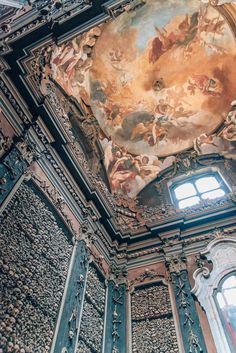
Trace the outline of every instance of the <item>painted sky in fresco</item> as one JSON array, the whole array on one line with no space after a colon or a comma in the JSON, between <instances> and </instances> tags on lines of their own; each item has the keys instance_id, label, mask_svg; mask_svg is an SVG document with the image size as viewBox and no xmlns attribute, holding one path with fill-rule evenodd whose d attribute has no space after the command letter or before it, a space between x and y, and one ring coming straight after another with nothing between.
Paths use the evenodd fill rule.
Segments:
<instances>
[{"instance_id":1,"label":"painted sky in fresco","mask_svg":"<svg viewBox=\"0 0 236 353\"><path fill-rule=\"evenodd\" d=\"M211 7L200 7L198 1L185 2L179 1L178 6L172 1L167 1L163 4L149 0L145 6L132 13L125 13L110 24L106 25L96 43L93 54L93 64L90 71L90 96L92 109L106 135L119 145L127 149L131 154L140 154L145 153L162 157L177 153L192 146L194 138L203 133L212 133L223 121L230 102L233 98L236 86L234 82L235 69L233 63L235 59L235 42L230 28L220 13ZM230 76L231 82L226 82L226 75Z\"/></svg>"},{"instance_id":2,"label":"painted sky in fresco","mask_svg":"<svg viewBox=\"0 0 236 353\"><path fill-rule=\"evenodd\" d=\"M209 135L215 132L226 118L231 102L235 97L236 87L236 55L235 40L232 29L224 16L224 9L221 5L215 8L198 0L169 0L163 1L147 0L146 5L132 12L125 12L115 19L75 38L65 45L55 48L51 62L53 78L60 84L69 95L73 95L85 108L90 110L97 119L101 128L101 142L105 155L105 165L112 190L133 197L162 171L173 162L177 153L192 147L195 140L203 134Z\"/></svg>"},{"instance_id":3,"label":"painted sky in fresco","mask_svg":"<svg viewBox=\"0 0 236 353\"><path fill-rule=\"evenodd\" d=\"M163 29L171 20L174 16L179 15L186 13L186 5L180 2L172 1L164 1L160 2L156 1L147 1L146 5L135 12L131 15L130 14L126 16L124 15L120 17L121 22L120 26L123 32L129 28L127 27L140 29L140 24L142 21L142 31L139 31L136 43L137 47L142 51L144 50L148 41L156 34L154 26L158 26ZM197 11L199 7L198 1L188 1L188 5L191 9L195 8Z\"/></svg>"}]
</instances>

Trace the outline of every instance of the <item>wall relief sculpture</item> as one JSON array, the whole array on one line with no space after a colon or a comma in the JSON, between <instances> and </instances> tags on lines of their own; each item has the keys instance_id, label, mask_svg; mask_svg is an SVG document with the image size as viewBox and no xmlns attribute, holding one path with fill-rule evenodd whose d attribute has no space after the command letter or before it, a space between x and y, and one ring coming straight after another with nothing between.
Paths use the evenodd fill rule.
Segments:
<instances>
[{"instance_id":1,"label":"wall relief sculpture","mask_svg":"<svg viewBox=\"0 0 236 353\"><path fill-rule=\"evenodd\" d=\"M67 234L58 223L58 220L40 197L36 195L35 190L28 185L23 183L14 196L0 218L0 256L1 278L0 284L1 302L0 315L1 319L0 332L0 352L43 353L49 353L58 312L64 288L72 246Z\"/></svg>"},{"instance_id":2,"label":"wall relief sculpture","mask_svg":"<svg viewBox=\"0 0 236 353\"><path fill-rule=\"evenodd\" d=\"M225 14L235 12L235 5L216 1L212 2L192 0L187 2L182 0L173 6L172 1L162 2L150 0L140 2L130 10L125 4L119 16L86 32L59 46L51 46L51 55L45 67L46 76L42 80L42 93L46 95L48 82L56 82L68 95L76 100L87 117L84 123L92 116L99 126L96 137L104 154L104 165L112 193L124 194L133 198L163 170L169 167L176 159L175 155L187 149L195 149L199 154L212 153L212 148L227 157L234 155L235 127L235 111L229 114L230 104L235 98L236 86L234 78L235 74L235 24Z\"/></svg>"}]
</instances>

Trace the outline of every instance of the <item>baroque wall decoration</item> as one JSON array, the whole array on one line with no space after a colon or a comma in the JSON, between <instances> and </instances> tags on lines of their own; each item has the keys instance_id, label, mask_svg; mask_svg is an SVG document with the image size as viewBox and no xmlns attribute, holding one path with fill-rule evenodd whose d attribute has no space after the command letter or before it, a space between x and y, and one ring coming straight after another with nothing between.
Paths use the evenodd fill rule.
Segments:
<instances>
[{"instance_id":1,"label":"baroque wall decoration","mask_svg":"<svg viewBox=\"0 0 236 353\"><path fill-rule=\"evenodd\" d=\"M91 353L102 353L103 343L104 320L105 316L105 311L106 291L105 280L97 269L93 264L90 264L87 275L86 284L85 295L83 303L83 309L80 328L79 335L79 339L77 349L77 353L82 353L86 352Z\"/></svg>"},{"instance_id":2,"label":"baroque wall decoration","mask_svg":"<svg viewBox=\"0 0 236 353\"><path fill-rule=\"evenodd\" d=\"M68 233L61 228L52 212L41 198L35 194L35 190L23 183L18 190L1 216L0 228L1 258L1 332L0 346L3 352L16 352L49 353L58 311L64 288L72 247Z\"/></svg>"},{"instance_id":3,"label":"baroque wall decoration","mask_svg":"<svg viewBox=\"0 0 236 353\"><path fill-rule=\"evenodd\" d=\"M142 159L145 165L140 166L140 156L123 150L121 144L113 143L112 154L116 155L113 165L115 172L110 179L106 159L109 154L103 148L104 132L89 102L83 94L86 94L81 87L80 83L76 84L77 72L82 72L86 77L90 77L91 63L94 59L97 44L101 39L105 30L106 23L94 27L89 31L64 42L63 45L57 46L50 40L46 46L41 46L32 51L34 58L29 65L31 71L35 72L36 87L40 84L44 96L43 101L47 109L52 109L55 122L58 118L58 128L66 129L62 133L66 133L67 143L66 147L68 155L73 156L74 161L82 170L84 178L88 178L91 189L95 188L98 195L106 198L107 206L111 208L114 213L114 226L120 229L122 234L137 233L147 230L150 225L158 221L165 222L167 217L172 218L178 218L183 217L185 213L181 212L174 206L169 198L168 191L164 193L151 190L154 207L151 203L143 204L143 199L149 200L145 192L151 181L160 176L155 185L162 185L161 191L167 188L165 182L174 176L183 173L191 173L202 167L212 166L216 161L216 156L210 160L210 152L218 153L223 166L224 157L234 158L235 154L234 147L234 142L231 137L230 141L225 138L223 132L228 125L231 131L234 127L235 102L233 105L230 114L225 113L222 126L217 128L216 134L202 134L195 139L191 150L164 157L158 157L159 161L163 162L163 166L158 172L154 171L151 179L146 178L146 182L141 181L141 170L150 175L150 162L146 166L147 158ZM231 203L226 197L216 201L209 200L194 208L185 210L191 216L206 210L210 212L213 207L225 208ZM71 65L72 69L71 77L64 81L69 85L70 79L74 82L70 90L63 86L63 78L68 73L63 71ZM137 12L145 9L144 2L141 7L135 6L131 9L126 9L123 15L132 16ZM81 99L73 94L72 90L76 91L82 89ZM111 187L113 176L118 179L115 188ZM218 8L213 11L219 11L223 10L221 3ZM80 64L76 61L82 54L82 58ZM88 215L88 210L84 206L84 210ZM108 179L104 170L108 171ZM143 187L137 188L137 184ZM128 178L132 174L133 178Z\"/></svg>"},{"instance_id":4,"label":"baroque wall decoration","mask_svg":"<svg viewBox=\"0 0 236 353\"><path fill-rule=\"evenodd\" d=\"M3 148L5 153L2 156L0 163L0 206L9 194L12 189L19 180L25 173L31 163L38 159L40 155L37 151L37 149L34 143L30 142L27 136L23 137L19 137L17 142L13 148L6 151L5 150L8 146L4 144L9 140L3 139Z\"/></svg>"},{"instance_id":5,"label":"baroque wall decoration","mask_svg":"<svg viewBox=\"0 0 236 353\"><path fill-rule=\"evenodd\" d=\"M81 316L84 298L85 284L86 277L88 268L89 256L85 242L76 238L71 259L70 268L68 272L68 279L62 302L61 310L58 317L57 325L52 348L52 352L59 352L74 353L77 345L80 324L81 322Z\"/></svg>"},{"instance_id":6,"label":"baroque wall decoration","mask_svg":"<svg viewBox=\"0 0 236 353\"><path fill-rule=\"evenodd\" d=\"M214 293L217 289L221 280L236 269L236 262L235 258L236 250L236 241L234 237L229 237L222 231L218 230L216 238L209 243L205 250L201 252L201 256L202 256L212 263L213 266L211 271L206 267L202 267L196 270L193 275L195 281L195 285L192 292L197 298L204 309L205 310L214 339L216 347L218 353L224 352L227 353L231 353L232 351L227 340L223 324L221 320Z\"/></svg>"},{"instance_id":7,"label":"baroque wall decoration","mask_svg":"<svg viewBox=\"0 0 236 353\"><path fill-rule=\"evenodd\" d=\"M183 251L181 253L167 257L166 258L166 265L170 273L173 289L175 297L178 314L181 328L184 347L186 352L193 353L207 353L207 350L195 305L193 298L191 295L191 289L188 277L187 264L187 260L186 256Z\"/></svg>"},{"instance_id":8,"label":"baroque wall decoration","mask_svg":"<svg viewBox=\"0 0 236 353\"><path fill-rule=\"evenodd\" d=\"M29 174L47 196L37 201L37 212L30 212L34 206L31 196L23 200L25 206L20 220L12 215L22 203L18 196L25 184L20 188L3 215L14 229L14 248L6 248L6 255L22 244L17 240L26 238L24 250L17 251L15 265L3 263L3 280L4 307L10 307L0 326L3 352L78 353L89 353L164 352L206 353L206 349L195 304L191 296L185 257L167 259L168 274L164 265L166 253L177 254L181 247L194 256L212 239L235 233L236 197L234 187L236 161L235 154L236 109L235 92L235 1L161 0L107 0L86 1L35 0L28 4L27 11L15 20L4 25L5 31L0 32L0 52L7 50L0 63L1 80L0 85L5 110L4 115L15 130L16 135L29 136L29 142L14 138L12 146L8 146L8 138L0 130L0 198L5 207L14 184L17 188L25 174ZM211 167L219 169L232 191L221 199L207 200L195 207L180 211L170 200L168 184L171 179L192 174ZM54 239L52 250L36 241L46 233ZM72 243L65 239L65 250L58 239L68 231L73 233ZM127 300L131 297L131 335L127 323ZM38 226L38 219L45 216L45 211L53 223L44 218L44 228ZM54 224L55 208L63 219L63 223ZM24 295L10 291L14 281ZM200 320L205 330L208 324L202 311ZM41 157L29 172L29 167L37 156L41 152ZM34 279L41 267L43 280ZM157 263L158 272L147 267ZM202 270L204 263L198 258L198 265ZM36 188L28 182L27 186L35 192ZM5 305L5 296L13 301ZM33 252L27 250L32 242ZM35 220L28 222L33 213ZM26 340L31 347L23 346ZM4 229L3 236L9 233Z\"/></svg>"},{"instance_id":9,"label":"baroque wall decoration","mask_svg":"<svg viewBox=\"0 0 236 353\"><path fill-rule=\"evenodd\" d=\"M173 315L169 290L167 285L166 285L161 282L143 285L142 287L137 287L131 295L131 312L132 334L132 353L138 353L143 352L147 353L172 352L179 352L178 342Z\"/></svg>"},{"instance_id":10,"label":"baroque wall decoration","mask_svg":"<svg viewBox=\"0 0 236 353\"><path fill-rule=\"evenodd\" d=\"M107 305L106 320L105 348L104 351L107 353L126 353L126 340L127 336L126 323L126 283L117 283L119 282L116 278L116 281L110 280L108 283Z\"/></svg>"},{"instance_id":11,"label":"baroque wall decoration","mask_svg":"<svg viewBox=\"0 0 236 353\"><path fill-rule=\"evenodd\" d=\"M2 203L10 192L19 179L20 179L27 169L28 165L26 161L22 158L21 154L17 148L14 148L8 153L4 155L0 163L0 203Z\"/></svg>"},{"instance_id":12,"label":"baroque wall decoration","mask_svg":"<svg viewBox=\"0 0 236 353\"><path fill-rule=\"evenodd\" d=\"M175 154L192 147L195 139L194 147L204 153L199 145L220 143L219 150L225 153L232 148L231 143L234 139L234 130L233 113L227 116L231 103L235 97L234 69L235 51L234 25L230 19L225 18L225 5L221 3L215 4L192 0L186 5L184 0L173 7L173 3L167 1L165 5L149 0L121 6L126 11L108 23L100 25L62 45L53 47L49 67L49 76L59 84L69 96L73 96L87 113L94 115L100 126L99 140L104 151L104 162L112 192L121 193L134 197L163 170L172 164L175 159ZM219 134L211 136L224 122L226 127ZM166 60L173 63L166 72Z\"/></svg>"}]
</instances>

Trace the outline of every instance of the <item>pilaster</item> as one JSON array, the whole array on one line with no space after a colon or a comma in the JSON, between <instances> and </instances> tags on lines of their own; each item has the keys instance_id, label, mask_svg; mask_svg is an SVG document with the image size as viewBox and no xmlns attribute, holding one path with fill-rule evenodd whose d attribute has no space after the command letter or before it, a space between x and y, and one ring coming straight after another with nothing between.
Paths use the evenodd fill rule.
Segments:
<instances>
[{"instance_id":1,"label":"pilaster","mask_svg":"<svg viewBox=\"0 0 236 353\"><path fill-rule=\"evenodd\" d=\"M70 268L68 275L69 280L66 286L58 319L58 326L55 333L54 344L51 352L56 353L74 353L77 343L78 334L82 312L83 300L85 289L86 276L88 268L88 252L84 240L80 240L75 242Z\"/></svg>"},{"instance_id":2,"label":"pilaster","mask_svg":"<svg viewBox=\"0 0 236 353\"><path fill-rule=\"evenodd\" d=\"M106 325L105 344L104 353L126 353L126 344L125 346L126 338L126 284L124 283L117 283L113 280L109 280L108 285L107 313L106 314Z\"/></svg>"},{"instance_id":3,"label":"pilaster","mask_svg":"<svg viewBox=\"0 0 236 353\"><path fill-rule=\"evenodd\" d=\"M20 139L17 143L4 154L0 162L0 204L1 206L10 193L14 188L17 183L24 174L29 166L33 161L37 159L38 155L35 145L33 144L25 137Z\"/></svg>"},{"instance_id":4,"label":"pilaster","mask_svg":"<svg viewBox=\"0 0 236 353\"><path fill-rule=\"evenodd\" d=\"M166 256L166 265L169 271L173 288L178 313L185 353L207 353L206 347L195 304L194 300L191 294L191 289L188 277L187 264L187 258L183 252L176 255L169 256L171 257Z\"/></svg>"}]
</instances>

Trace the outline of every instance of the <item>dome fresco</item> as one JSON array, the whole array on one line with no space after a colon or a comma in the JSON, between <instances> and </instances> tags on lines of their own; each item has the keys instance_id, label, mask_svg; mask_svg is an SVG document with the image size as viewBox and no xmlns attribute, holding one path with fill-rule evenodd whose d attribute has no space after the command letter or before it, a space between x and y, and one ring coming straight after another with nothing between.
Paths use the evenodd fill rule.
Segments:
<instances>
[{"instance_id":1,"label":"dome fresco","mask_svg":"<svg viewBox=\"0 0 236 353\"><path fill-rule=\"evenodd\" d=\"M132 10L127 10L115 19L99 26L75 38L68 43L55 48L51 61L53 77L69 95L73 96L97 118L101 129L101 143L105 153L105 164L111 188L115 192L121 192L133 197L157 176L159 172L172 164L175 154L192 147L199 136L211 136L226 119L231 101L235 98L236 86L235 76L236 72L235 62L236 52L234 30L225 17L225 5L214 6L197 0L185 1L160 1L148 0Z\"/></svg>"}]
</instances>

